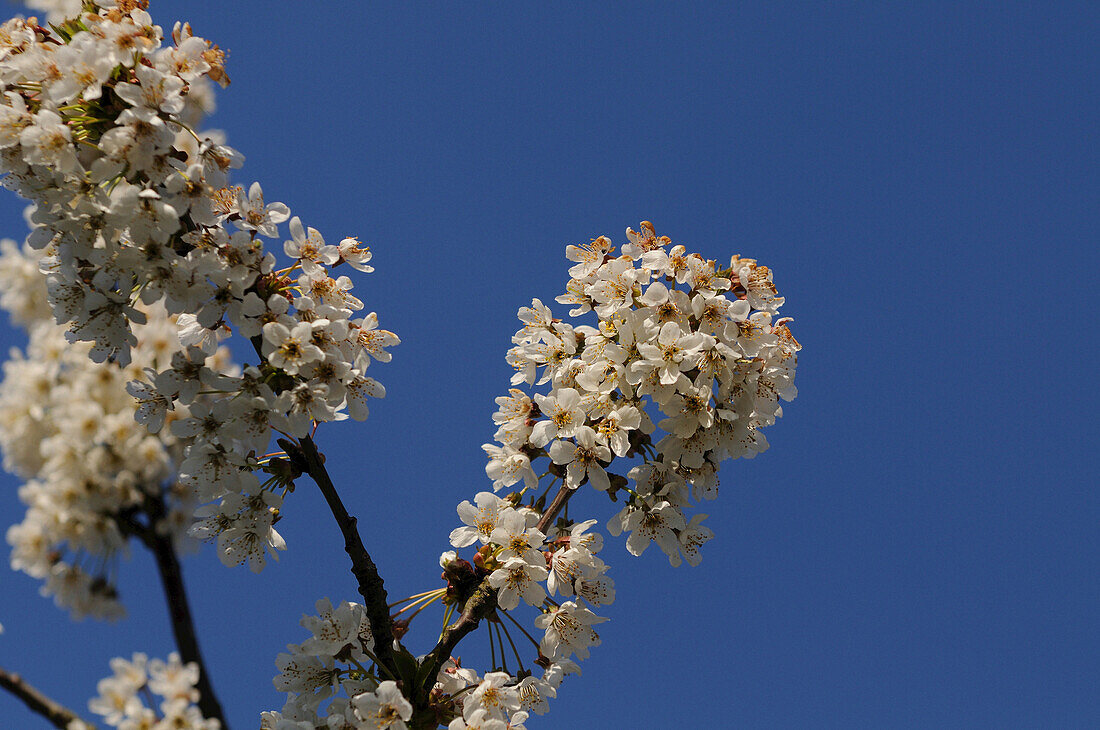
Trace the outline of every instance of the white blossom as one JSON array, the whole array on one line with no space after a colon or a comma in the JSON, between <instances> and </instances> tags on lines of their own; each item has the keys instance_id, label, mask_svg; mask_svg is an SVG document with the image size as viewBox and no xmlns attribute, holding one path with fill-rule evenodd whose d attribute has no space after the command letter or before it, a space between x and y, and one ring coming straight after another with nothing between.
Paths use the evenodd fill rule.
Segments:
<instances>
[{"instance_id":1,"label":"white blossom","mask_svg":"<svg viewBox=\"0 0 1100 730\"><path fill-rule=\"evenodd\" d=\"M404 721L411 719L413 707L403 695L393 680L380 682L376 691L359 694L351 700L357 717L368 723L370 728L400 730L408 730Z\"/></svg>"},{"instance_id":2,"label":"white blossom","mask_svg":"<svg viewBox=\"0 0 1100 730\"><path fill-rule=\"evenodd\" d=\"M571 601L566 601L556 608L535 618L535 626L546 631L540 645L540 652L550 659L567 658L574 654L583 659L588 657L588 648L600 645L600 637L590 626L608 620L599 616Z\"/></svg>"}]
</instances>

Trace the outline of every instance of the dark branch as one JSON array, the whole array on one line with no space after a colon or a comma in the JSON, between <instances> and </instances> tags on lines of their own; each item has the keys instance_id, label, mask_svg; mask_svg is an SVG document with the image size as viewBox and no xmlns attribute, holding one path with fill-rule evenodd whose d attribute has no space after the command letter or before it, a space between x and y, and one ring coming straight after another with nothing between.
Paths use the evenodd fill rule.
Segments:
<instances>
[{"instance_id":1,"label":"dark branch","mask_svg":"<svg viewBox=\"0 0 1100 730\"><path fill-rule=\"evenodd\" d=\"M387 596L383 581L376 566L365 548L356 526L357 520L347 512L324 465L323 459L311 438L306 436L299 439L305 470L320 488L343 535L345 542L345 550L352 562L352 572L358 584L358 590L364 601L365 608L374 641L374 651L379 661L392 676L398 676L393 656L393 645L394 637Z\"/></svg>"},{"instance_id":2,"label":"dark branch","mask_svg":"<svg viewBox=\"0 0 1100 730\"><path fill-rule=\"evenodd\" d=\"M9 691L24 703L31 710L47 719L54 727L64 730L74 721L84 722L87 727L94 730L94 726L82 720L79 715L46 696L23 680L19 675L0 668L0 687Z\"/></svg>"},{"instance_id":3,"label":"dark branch","mask_svg":"<svg viewBox=\"0 0 1100 730\"><path fill-rule=\"evenodd\" d=\"M481 620L492 615L497 607L497 594L485 578L466 602L460 616L456 621L445 628L439 642L425 658L424 664L432 667L425 674L425 688L430 688L435 682L439 671L462 639L477 628Z\"/></svg>"},{"instance_id":4,"label":"dark branch","mask_svg":"<svg viewBox=\"0 0 1100 730\"><path fill-rule=\"evenodd\" d=\"M201 653L182 577L181 568L171 538L156 535L152 547L169 607L173 632L182 660L186 663L195 662L199 668L197 687L200 696L197 704L204 718L220 720L222 730L230 730L223 710L213 688L208 670Z\"/></svg>"},{"instance_id":5,"label":"dark branch","mask_svg":"<svg viewBox=\"0 0 1100 730\"><path fill-rule=\"evenodd\" d=\"M208 670L202 656L182 576L182 569L171 538L157 532L155 527L166 515L163 499L159 496L146 498L146 509L149 515L149 526L139 523L131 516L121 515L120 520L125 519L124 531L134 534L149 548L155 558L169 610L172 628L176 644L184 663L194 662L200 668L197 689L200 694L198 706L204 718L218 720L224 730L230 730L223 709L215 693Z\"/></svg>"},{"instance_id":6,"label":"dark branch","mask_svg":"<svg viewBox=\"0 0 1100 730\"><path fill-rule=\"evenodd\" d=\"M297 466L310 475L322 492L339 526L345 541L345 549L352 563L352 572L357 582L358 590L363 599L374 642L375 655L392 676L396 676L396 667L393 657L393 631L387 603L388 599L381 576L362 542L356 527L357 520L347 512L324 465L324 459L309 435L298 439L301 461ZM256 335L250 341L262 364L266 361L262 346L262 336ZM287 446L290 442L279 439L280 445L287 449L287 454L293 463L300 454L295 454Z\"/></svg>"}]
</instances>

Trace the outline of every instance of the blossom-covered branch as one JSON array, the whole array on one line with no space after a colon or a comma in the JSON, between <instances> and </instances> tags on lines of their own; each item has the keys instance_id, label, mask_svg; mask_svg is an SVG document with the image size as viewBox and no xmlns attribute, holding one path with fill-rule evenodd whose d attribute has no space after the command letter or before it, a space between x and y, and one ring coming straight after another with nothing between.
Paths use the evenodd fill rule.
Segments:
<instances>
[{"instance_id":1,"label":"blossom-covered branch","mask_svg":"<svg viewBox=\"0 0 1100 730\"><path fill-rule=\"evenodd\" d=\"M615 601L614 585L600 556L604 538L594 531L597 520L571 518L564 510L584 483L623 505L606 525L613 536L628 531L627 551L638 556L655 542L673 565L700 563L700 547L713 533L701 524L706 515L684 516L692 502L717 497L719 463L729 458L752 457L768 447L761 431L783 413L778 400L791 400L798 345L778 310L782 304L768 268L735 255L726 266L675 246L645 221L618 253L606 236L566 250L571 278L558 302L573 305L572 317L595 313L597 326L573 325L557 317L537 299L518 313L523 324L507 357L517 370L512 385L547 385L547 391L529 395L515 387L498 400L496 444L485 446L493 489L516 488L503 495L483 491L457 508L463 525L449 535L453 548L440 559L447 587L411 596L394 617L404 635L412 618L436 599L448 607L449 621L434 649L403 675L410 717L395 713L392 726L468 728L519 726L531 712L545 713L565 674L580 672L573 658L582 659L601 641L593 626L607 619L592 611ZM366 719L343 700L333 699L326 714L318 705L336 686L346 689L349 701L364 697L361 686L344 682L338 653L317 653L312 639L281 660L278 684L291 692L286 706L269 720L292 718L305 726L337 713L349 723ZM485 625L495 650L490 670L482 676L452 656L463 639ZM524 666L522 654L505 628L509 622L534 646L534 663L544 668L540 678ZM522 603L536 607L537 640L511 615ZM505 633L521 670L507 671ZM311 661L333 669L311 674L302 671ZM468 561L457 552L472 545L477 549Z\"/></svg>"},{"instance_id":2,"label":"blossom-covered branch","mask_svg":"<svg viewBox=\"0 0 1100 730\"><path fill-rule=\"evenodd\" d=\"M486 576L467 598L462 599L462 612L455 622L445 627L437 644L425 658L424 663L429 669L424 675L429 678L435 678L458 645L466 636L476 630L482 620L492 615L498 607L496 590L490 581L490 576ZM575 490L563 484L535 526L536 531L545 532L551 523L565 506Z\"/></svg>"},{"instance_id":3,"label":"blossom-covered branch","mask_svg":"<svg viewBox=\"0 0 1100 730\"><path fill-rule=\"evenodd\" d=\"M385 347L399 342L371 313L355 319L364 304L351 293L351 278L329 275L339 265L369 273L370 251L350 236L332 246L280 203L267 202L258 182L245 187L230 184L229 174L244 158L215 135L195 131L211 104L210 81L226 83L223 52L179 23L167 39L140 2L84 2L81 13L47 29L17 18L0 27L0 165L7 174L5 184L36 203L30 242L47 277L47 297L57 322L66 324L69 342L89 341L92 359L129 365L145 307L156 304L178 318L182 353L133 377L129 392L140 401L139 418L151 433L159 433L176 410L188 411L172 423L173 435L193 439L180 464L180 480L205 508L191 533L217 542L222 561L258 570L285 544L273 526L289 486L266 453L273 431L301 438L318 422L367 417L367 397L382 397L384 388L364 372L373 359L389 360ZM233 376L218 372L207 361L224 337L260 338L260 362ZM280 268L263 239L280 239L279 225L289 220L289 238L280 245L290 264Z\"/></svg>"},{"instance_id":4,"label":"blossom-covered branch","mask_svg":"<svg viewBox=\"0 0 1100 730\"><path fill-rule=\"evenodd\" d=\"M20 496L31 506L23 522L9 530L13 566L47 581L44 588L75 615L89 613L102 618L118 617L123 610L112 573L86 573L84 566L108 567L118 562L110 558L127 550L126 539L136 537L153 553L165 591L173 632L183 659L200 669L197 684L200 712L228 727L201 655L178 560L177 546L194 547L186 532L195 503L179 485L175 470L188 442L163 429L153 436L134 420L136 404L126 391L126 381L143 367L166 361L180 351L174 320L155 308L148 309L146 323L135 328L137 339L129 372L107 363L95 363L87 357L86 347L65 344L63 332L45 309L45 283L30 249L5 240L0 247L0 305L29 330L30 342L23 355L4 364L5 378L0 387L0 415L14 425L0 434L6 466L30 479ZM220 350L209 363L223 372L231 369L226 351Z\"/></svg>"},{"instance_id":5,"label":"blossom-covered branch","mask_svg":"<svg viewBox=\"0 0 1100 730\"><path fill-rule=\"evenodd\" d=\"M366 416L365 398L385 393L379 384L362 374L371 359L389 359L384 349L398 338L378 328L374 314L352 322L351 314L362 307L346 277L329 278L328 268L342 264L369 273L370 252L350 237L333 247L294 217L283 250L293 263L279 271L260 241L290 217L285 205L264 203L258 183L247 190L229 186L226 173L244 159L216 137L195 132L203 113L212 107L208 80L227 84L221 51L180 24L171 35L176 47L161 47L162 34L145 10L146 2L80 2L48 28L16 18L3 26L0 60L0 157L8 185L36 203L26 258L48 274L45 295L70 342L89 341L81 357L117 364L138 404L137 419L156 440L181 444L169 462L177 475L170 488L185 498L181 513L152 515L135 523L144 503L162 504L145 492L171 473L142 474L131 501L96 496L91 502L101 506L87 521L109 533L103 546L74 543L76 551L113 552L123 549L126 534L139 534L156 555L168 593L176 635L186 659L201 664L173 550L162 520L202 538L216 538L223 561L263 568L265 552L284 547L272 525L289 484L275 460L253 455L266 449L273 428L306 439L314 421ZM56 594L82 613L86 604L105 617L122 612L107 575L84 578L76 561ZM41 536L38 526L58 523L41 519L16 538L27 548L17 567L45 576L64 566L48 551L66 536ZM217 366L218 341L233 332L260 339L261 364L240 374ZM152 309L166 308L174 331L157 357L142 362L139 332ZM209 717L223 717L205 671L198 678L202 711ZM94 483L118 484L117 473L85 461ZM189 517L196 501L208 503L197 524ZM20 445L45 442L34 433L19 433ZM62 441L81 447L87 437ZM269 471L262 484L255 474Z\"/></svg>"},{"instance_id":6,"label":"blossom-covered branch","mask_svg":"<svg viewBox=\"0 0 1100 730\"><path fill-rule=\"evenodd\" d=\"M594 628L616 596L599 524L637 557L655 543L673 566L698 564L711 533L696 505L717 496L723 461L753 457L769 446L762 432L784 413L780 402L793 399L798 345L769 268L738 254L723 262L687 250L643 222L619 250L605 235L564 251L572 266L560 303L590 323L573 323L536 299L518 311L521 325L505 358L515 371L508 394L497 398L495 443L484 445L492 487L457 505L459 521L439 562L442 583L393 604L312 438L319 424L367 416L367 398L385 395L366 368L399 342L353 294L351 278L333 273L340 265L369 273L370 251L352 237L332 246L280 203L266 201L259 183L238 187L228 177L244 160L218 136L195 131L210 103L210 82L227 83L221 49L178 24L167 40L140 0L82 0L49 28L17 18L0 28L0 157L6 184L34 202L28 245L14 260L45 272L48 307L82 357L124 377L134 402L66 419L33 419L3 446L28 479L28 525L14 531L18 567L53 582L60 604L108 616L119 605L108 577L75 573L58 552L113 554L137 533L159 558L184 657L164 663L116 659L94 708L112 725L150 717L134 693L162 687L183 727L213 727L222 715L199 657L172 545L185 534L216 543L221 561L259 571L287 545L274 527L299 476L315 480L341 531L363 603L320 601L302 623L311 636L278 656L275 686L289 694L282 710L264 713L261 727L272 730L388 728L521 729L530 713L545 714L563 681L602 639ZM99 415L117 410L128 418L98 460L82 465L77 514L96 529L75 531L56 518L68 493L50 486L73 473L74 447L101 433ZM416 616L436 602L444 607L444 629L427 655L417 658L402 644ZM481 629L488 633L491 659L481 674L454 656L464 638ZM239 370L220 356L219 343L233 336L253 343L257 360ZM141 335L154 319L171 327L173 344L149 350ZM160 458L144 472L126 460L129 438ZM33 404L11 395L10 412L33 414ZM279 239L285 222L282 265L264 240ZM609 514L586 501L615 502ZM12 311L39 306L17 301Z\"/></svg>"}]
</instances>

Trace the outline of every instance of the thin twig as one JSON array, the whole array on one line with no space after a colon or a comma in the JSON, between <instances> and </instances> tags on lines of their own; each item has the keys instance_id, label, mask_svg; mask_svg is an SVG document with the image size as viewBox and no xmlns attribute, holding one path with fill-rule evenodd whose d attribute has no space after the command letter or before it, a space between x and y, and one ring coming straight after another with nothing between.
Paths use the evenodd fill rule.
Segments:
<instances>
[{"instance_id":1,"label":"thin twig","mask_svg":"<svg viewBox=\"0 0 1100 730\"><path fill-rule=\"evenodd\" d=\"M543 514L536 526L536 529L545 534L548 527L558 514L565 506L569 500L577 490L568 486L563 484Z\"/></svg>"},{"instance_id":2,"label":"thin twig","mask_svg":"<svg viewBox=\"0 0 1100 730\"><path fill-rule=\"evenodd\" d=\"M91 730L95 730L95 726L85 721L74 712L48 697L28 683L19 675L0 668L0 687L9 691L19 699L30 709L37 714L41 715L55 727L64 730L73 722L78 721Z\"/></svg>"},{"instance_id":3,"label":"thin twig","mask_svg":"<svg viewBox=\"0 0 1100 730\"><path fill-rule=\"evenodd\" d=\"M149 526L144 526L131 519L130 526L154 555L169 610L172 629L176 644L184 663L195 663L200 670L196 688L199 692L198 706L204 718L218 720L224 730L229 730L229 725L213 687L208 669L201 652L178 557L172 538L159 533L155 526L167 515L162 496L146 499L146 508L149 513Z\"/></svg>"},{"instance_id":4,"label":"thin twig","mask_svg":"<svg viewBox=\"0 0 1100 730\"><path fill-rule=\"evenodd\" d=\"M384 583L357 530L357 519L348 513L324 465L324 460L309 434L298 439L298 444L305 472L315 481L325 498L345 540L345 549L352 563L352 573L356 579L359 593L363 597L366 612L374 641L374 649L380 669L395 678L398 674L393 656L393 644L394 638ZM249 339L262 363L267 361L263 353L262 336L258 335ZM278 440L279 444L285 448L290 442Z\"/></svg>"},{"instance_id":5,"label":"thin twig","mask_svg":"<svg viewBox=\"0 0 1100 730\"><path fill-rule=\"evenodd\" d=\"M310 436L303 436L299 441L307 472L319 487L327 502L345 540L345 549L352 563L352 572L356 579L359 593L364 599L366 612L374 641L374 650L381 665L393 676L397 676L396 666L393 657L393 644L394 638L384 583L375 564L366 550L356 526L357 520L347 512L325 467L323 460Z\"/></svg>"}]
</instances>

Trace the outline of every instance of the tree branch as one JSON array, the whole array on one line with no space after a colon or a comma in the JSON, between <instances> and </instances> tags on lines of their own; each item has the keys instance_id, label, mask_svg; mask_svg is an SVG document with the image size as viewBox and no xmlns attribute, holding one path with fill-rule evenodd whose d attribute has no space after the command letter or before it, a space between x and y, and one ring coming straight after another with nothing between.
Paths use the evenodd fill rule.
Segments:
<instances>
[{"instance_id":1,"label":"tree branch","mask_svg":"<svg viewBox=\"0 0 1100 730\"><path fill-rule=\"evenodd\" d=\"M305 470L320 488L344 537L345 549L352 563L352 572L358 584L358 591L364 600L366 612L374 641L374 652L384 669L394 676L398 676L393 655L394 634L383 580L365 547L357 530L357 519L347 512L324 465L323 459L311 438L306 436L299 439Z\"/></svg>"},{"instance_id":2,"label":"tree branch","mask_svg":"<svg viewBox=\"0 0 1100 730\"><path fill-rule=\"evenodd\" d=\"M563 484L545 511L536 525L536 529L545 534L550 524L577 490L568 486Z\"/></svg>"},{"instance_id":3,"label":"tree branch","mask_svg":"<svg viewBox=\"0 0 1100 730\"><path fill-rule=\"evenodd\" d=\"M430 688L435 683L439 670L451 655L458 643L467 635L477 628L481 620L491 615L497 607L497 592L489 584L486 577L467 600L459 617L456 621L445 628L438 643L425 658L424 664L431 662L431 670L426 673L426 688Z\"/></svg>"},{"instance_id":4,"label":"tree branch","mask_svg":"<svg viewBox=\"0 0 1100 730\"><path fill-rule=\"evenodd\" d=\"M397 676L396 666L393 657L393 630L384 583L357 530L357 519L348 513L324 465L324 460L311 437L307 435L297 440L303 463L297 465L314 480L323 494L344 537L345 549L352 563L352 572L357 582L358 590L363 599L374 642L374 654L392 676ZM249 339L262 364L267 361L263 353L262 335L255 335ZM285 447L290 442L279 439L279 443ZM294 456L288 448L287 455L294 461Z\"/></svg>"},{"instance_id":5,"label":"tree branch","mask_svg":"<svg viewBox=\"0 0 1100 730\"><path fill-rule=\"evenodd\" d=\"M154 555L169 611L171 624L175 642L184 663L194 662L199 668L199 675L196 687L200 694L198 706L204 718L218 720L224 730L229 730L229 725L214 690L207 667L202 656L182 576L182 569L171 537L159 534L155 526L167 515L162 495L158 495L145 499L145 508L148 513L149 525L142 525L130 515L118 515L125 530L137 536Z\"/></svg>"},{"instance_id":6,"label":"tree branch","mask_svg":"<svg viewBox=\"0 0 1100 730\"><path fill-rule=\"evenodd\" d=\"M200 669L196 687L200 694L198 706L204 718L218 720L224 730L230 730L223 709L215 693L208 670L201 653L182 576L182 569L170 537L155 534L146 543L154 553L169 609L174 638L184 663L195 662Z\"/></svg>"},{"instance_id":7,"label":"tree branch","mask_svg":"<svg viewBox=\"0 0 1100 730\"><path fill-rule=\"evenodd\" d=\"M19 675L0 668L0 687L9 691L24 703L31 710L47 719L53 726L62 730L66 730L73 721L83 722L85 727L94 730L95 726L82 720L79 715L48 697L29 684Z\"/></svg>"}]
</instances>

